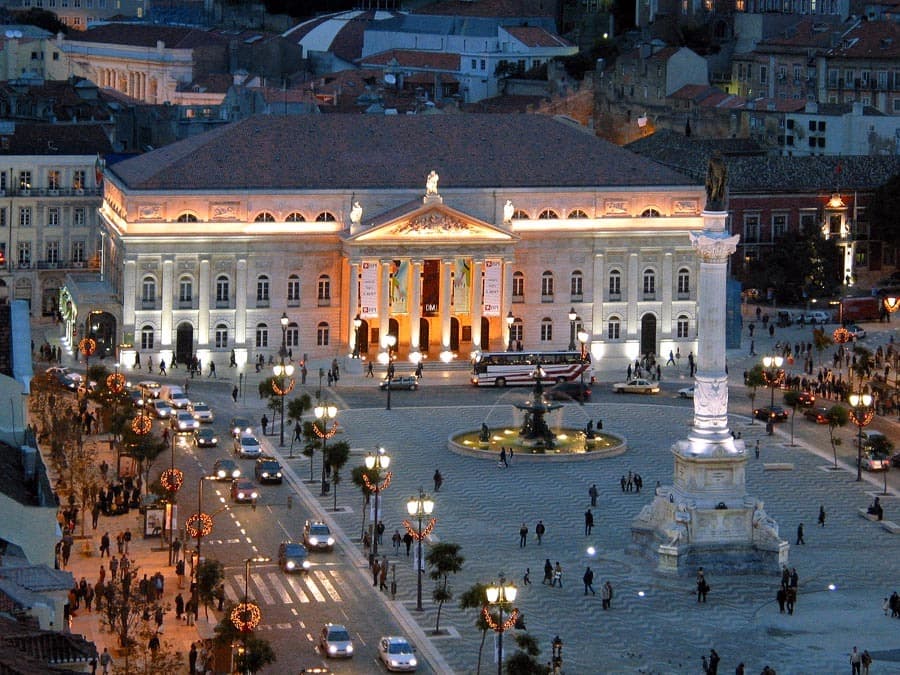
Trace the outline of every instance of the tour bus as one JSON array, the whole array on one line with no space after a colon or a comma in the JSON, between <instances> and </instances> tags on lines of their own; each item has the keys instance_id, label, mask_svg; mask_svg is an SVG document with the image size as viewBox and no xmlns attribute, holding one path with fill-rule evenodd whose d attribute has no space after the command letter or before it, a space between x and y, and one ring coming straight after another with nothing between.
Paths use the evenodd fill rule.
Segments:
<instances>
[{"instance_id":1,"label":"tour bus","mask_svg":"<svg viewBox=\"0 0 900 675\"><path fill-rule=\"evenodd\" d=\"M540 378L545 382L556 383L578 379L586 369L590 367L590 356L577 351L529 352L508 351L506 352L488 352L477 355L473 360L473 374L470 382L477 386L526 386L534 383L536 369L539 364L544 375Z\"/></svg>"}]
</instances>

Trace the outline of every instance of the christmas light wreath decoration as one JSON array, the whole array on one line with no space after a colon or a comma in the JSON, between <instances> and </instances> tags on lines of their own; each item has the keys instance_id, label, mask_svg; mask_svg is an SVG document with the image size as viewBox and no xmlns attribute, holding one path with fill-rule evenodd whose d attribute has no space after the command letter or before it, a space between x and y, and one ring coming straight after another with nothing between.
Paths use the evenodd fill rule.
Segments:
<instances>
[{"instance_id":1,"label":"christmas light wreath decoration","mask_svg":"<svg viewBox=\"0 0 900 675\"><path fill-rule=\"evenodd\" d=\"M421 534L417 531L409 521L405 520L402 523L406 529L415 540L422 540L429 536L433 530L437 519L432 517L426 527L422 530Z\"/></svg>"},{"instance_id":2,"label":"christmas light wreath decoration","mask_svg":"<svg viewBox=\"0 0 900 675\"><path fill-rule=\"evenodd\" d=\"M120 373L113 373L108 376L106 380L107 387L112 394L120 394L124 389L126 382L125 376Z\"/></svg>"},{"instance_id":3,"label":"christmas light wreath decoration","mask_svg":"<svg viewBox=\"0 0 900 675\"><path fill-rule=\"evenodd\" d=\"M95 353L97 345L95 340L91 338L83 338L79 343L78 347L80 352L85 356L88 357L92 356Z\"/></svg>"},{"instance_id":4,"label":"christmas light wreath decoration","mask_svg":"<svg viewBox=\"0 0 900 675\"><path fill-rule=\"evenodd\" d=\"M284 396L288 394L293 390L295 386L295 382L293 378L287 378L286 386L282 389L277 383L278 378L273 378L271 385L273 392L278 396Z\"/></svg>"},{"instance_id":5,"label":"christmas light wreath decoration","mask_svg":"<svg viewBox=\"0 0 900 675\"><path fill-rule=\"evenodd\" d=\"M261 620L261 613L259 608L256 604L249 602L243 602L236 605L232 610L230 617L232 624L241 632L249 632L255 629L259 624Z\"/></svg>"},{"instance_id":6,"label":"christmas light wreath decoration","mask_svg":"<svg viewBox=\"0 0 900 675\"><path fill-rule=\"evenodd\" d=\"M851 335L848 330L842 327L838 327L833 333L833 337L834 341L839 344L844 344L851 340Z\"/></svg>"},{"instance_id":7,"label":"christmas light wreath decoration","mask_svg":"<svg viewBox=\"0 0 900 675\"><path fill-rule=\"evenodd\" d=\"M176 468L170 468L163 471L160 477L160 483L166 490L173 493L178 491L183 484L184 479L184 475L182 471Z\"/></svg>"},{"instance_id":8,"label":"christmas light wreath decoration","mask_svg":"<svg viewBox=\"0 0 900 675\"><path fill-rule=\"evenodd\" d=\"M318 438L325 439L329 439L333 437L337 432L338 428L338 423L336 420L330 430L327 429L323 432L319 427L317 423L313 423L312 426L314 432Z\"/></svg>"},{"instance_id":9,"label":"christmas light wreath decoration","mask_svg":"<svg viewBox=\"0 0 900 675\"><path fill-rule=\"evenodd\" d=\"M484 606L482 610L482 615L487 625L496 632L505 632L514 627L519 615L519 609L513 609L508 618L502 625L497 623L494 619L488 607Z\"/></svg>"},{"instance_id":10,"label":"christmas light wreath decoration","mask_svg":"<svg viewBox=\"0 0 900 675\"><path fill-rule=\"evenodd\" d=\"M377 491L380 492L388 488L392 479L392 472L388 471L382 484L377 486ZM376 492L376 484L371 483L367 475L364 472L362 475L364 484L367 490L372 493Z\"/></svg>"},{"instance_id":11,"label":"christmas light wreath decoration","mask_svg":"<svg viewBox=\"0 0 900 675\"><path fill-rule=\"evenodd\" d=\"M870 408L863 411L859 416L854 409L850 408L848 411L849 418L854 425L862 427L868 426L872 421L874 419L875 413L874 409Z\"/></svg>"},{"instance_id":12,"label":"christmas light wreath decoration","mask_svg":"<svg viewBox=\"0 0 900 675\"><path fill-rule=\"evenodd\" d=\"M131 428L134 433L141 436L146 435L152 430L152 420L148 417L142 415L133 419L131 424Z\"/></svg>"},{"instance_id":13,"label":"christmas light wreath decoration","mask_svg":"<svg viewBox=\"0 0 900 675\"><path fill-rule=\"evenodd\" d=\"M204 537L210 534L213 528L213 522L211 516L203 512L193 514L189 517L185 525L187 532L191 538Z\"/></svg>"}]
</instances>

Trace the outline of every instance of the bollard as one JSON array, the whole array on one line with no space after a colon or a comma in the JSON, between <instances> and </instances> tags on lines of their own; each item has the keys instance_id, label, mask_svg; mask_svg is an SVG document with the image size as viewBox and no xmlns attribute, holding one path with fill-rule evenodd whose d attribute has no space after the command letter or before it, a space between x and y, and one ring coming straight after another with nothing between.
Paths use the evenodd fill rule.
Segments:
<instances>
[{"instance_id":1,"label":"bollard","mask_svg":"<svg viewBox=\"0 0 900 675\"><path fill-rule=\"evenodd\" d=\"M287 506L288 510L292 509L292 504L293 502L292 495L289 494L287 497Z\"/></svg>"}]
</instances>

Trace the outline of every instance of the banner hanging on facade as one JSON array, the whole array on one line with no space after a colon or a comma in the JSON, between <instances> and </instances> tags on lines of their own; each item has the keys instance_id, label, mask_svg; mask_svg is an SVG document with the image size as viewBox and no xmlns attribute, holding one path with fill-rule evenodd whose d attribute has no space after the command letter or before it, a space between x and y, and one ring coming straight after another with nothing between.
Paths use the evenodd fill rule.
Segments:
<instances>
[{"instance_id":1,"label":"banner hanging on facade","mask_svg":"<svg viewBox=\"0 0 900 675\"><path fill-rule=\"evenodd\" d=\"M500 316L502 284L502 261L498 260L485 260L484 267L483 309L482 315L487 317Z\"/></svg>"},{"instance_id":2,"label":"banner hanging on facade","mask_svg":"<svg viewBox=\"0 0 900 675\"><path fill-rule=\"evenodd\" d=\"M468 313L470 310L470 299L472 283L472 263L470 258L456 258L455 263L453 286L453 306L456 313Z\"/></svg>"},{"instance_id":3,"label":"banner hanging on facade","mask_svg":"<svg viewBox=\"0 0 900 675\"><path fill-rule=\"evenodd\" d=\"M422 303L422 316L437 316L439 309L440 285L440 260L431 259L424 261L423 268Z\"/></svg>"},{"instance_id":4,"label":"banner hanging on facade","mask_svg":"<svg viewBox=\"0 0 900 675\"><path fill-rule=\"evenodd\" d=\"M409 260L395 260L391 262L392 267L392 271L390 287L391 296L390 300L391 310L391 314L406 314L408 311L408 305L407 298L408 296L410 264Z\"/></svg>"},{"instance_id":5,"label":"banner hanging on facade","mask_svg":"<svg viewBox=\"0 0 900 675\"><path fill-rule=\"evenodd\" d=\"M379 266L377 262L362 262L360 266L360 290L359 294L360 308L360 316L363 318L372 318L377 316L378 280L378 272Z\"/></svg>"}]
</instances>

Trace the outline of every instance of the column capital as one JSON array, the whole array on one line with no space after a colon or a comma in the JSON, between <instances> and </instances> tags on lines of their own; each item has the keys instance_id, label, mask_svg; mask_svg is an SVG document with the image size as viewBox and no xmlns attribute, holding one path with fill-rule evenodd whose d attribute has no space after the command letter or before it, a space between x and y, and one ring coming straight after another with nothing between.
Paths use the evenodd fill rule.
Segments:
<instances>
[{"instance_id":1,"label":"column capital","mask_svg":"<svg viewBox=\"0 0 900 675\"><path fill-rule=\"evenodd\" d=\"M740 236L723 233L704 231L703 232L689 232L692 246L702 261L707 262L722 263L726 262L729 256L735 252Z\"/></svg>"}]
</instances>

